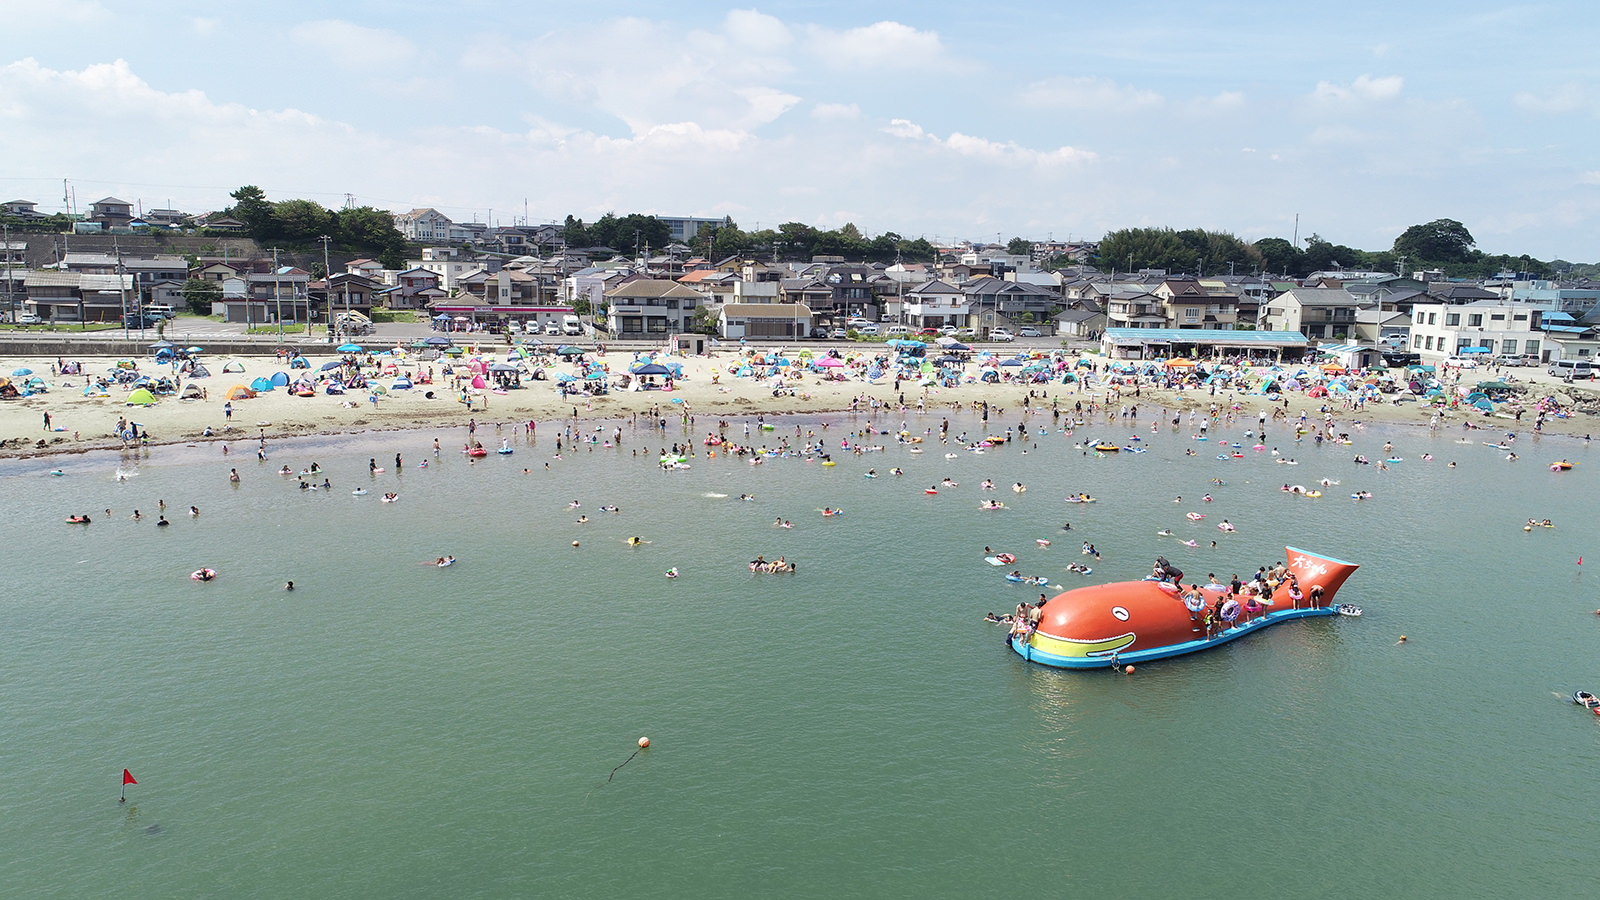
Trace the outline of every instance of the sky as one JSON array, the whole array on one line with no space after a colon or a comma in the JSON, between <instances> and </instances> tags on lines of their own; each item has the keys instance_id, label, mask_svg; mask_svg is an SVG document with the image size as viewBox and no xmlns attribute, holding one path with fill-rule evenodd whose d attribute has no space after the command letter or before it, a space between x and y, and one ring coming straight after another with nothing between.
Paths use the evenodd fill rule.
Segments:
<instances>
[{"instance_id":1,"label":"sky","mask_svg":"<svg viewBox=\"0 0 1600 900\"><path fill-rule=\"evenodd\" d=\"M0 199L33 199L45 213L61 211L65 178L81 210L108 194L149 208L220 209L239 185L258 184L272 200L307 198L337 209L347 200L397 211L431 206L458 221L534 224L615 213L730 217L747 230L792 221L937 240L1095 239L1118 227L1163 226L1224 230L1245 238L1311 236L1367 250L1385 250L1407 226L1446 217L1464 222L1485 252L1600 261L1600 17L1592 0L1517 5L1466 0L1319 4L1252 2L786 2L749 6L696 3L303 2L0 0Z\"/></svg>"}]
</instances>

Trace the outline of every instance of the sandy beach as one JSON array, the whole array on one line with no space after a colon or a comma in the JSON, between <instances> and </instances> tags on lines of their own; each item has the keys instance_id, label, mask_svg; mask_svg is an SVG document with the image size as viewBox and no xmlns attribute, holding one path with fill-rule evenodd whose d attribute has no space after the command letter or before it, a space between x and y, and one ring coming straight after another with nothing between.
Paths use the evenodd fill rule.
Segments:
<instances>
[{"instance_id":1,"label":"sandy beach","mask_svg":"<svg viewBox=\"0 0 1600 900\"><path fill-rule=\"evenodd\" d=\"M470 409L443 373L450 360L396 359L397 370L415 380L432 371L433 383L380 395L375 405L364 389L341 395L294 396L282 388L232 403L231 420L225 411L227 389L281 371L299 375L273 356L204 357L211 377L182 381L202 386L205 398L182 400L170 395L149 406L129 406L127 386L111 384L109 396L84 396L87 382L114 367L115 358L76 358L84 375L52 375L58 359L33 357L0 359L0 374L27 368L50 385L47 393L0 402L0 456L24 457L122 447L115 430L121 418L138 423L152 445L246 438L358 432L379 429L464 427L471 419L481 423L540 422L574 416L599 421L655 412L677 417L685 408L697 417L715 419L754 415L817 414L847 410L855 399L898 407L902 397L912 414L920 401L926 411L984 402L997 407L1102 402L1138 404L1145 422L1152 411L1202 409L1236 402L1245 416L1269 405L1261 394L1201 389L1173 391L1144 384L1113 389L1100 377L1083 384L965 383L953 388L923 387L907 380L897 389L893 378L828 380L810 372L784 376L780 391L772 380L733 376L738 353L719 353L714 356L672 357L684 370L671 391L612 391L601 397L562 397L555 380L524 380L523 387L503 392L469 389ZM1516 424L1508 404L1498 405L1496 417L1464 409L1444 411L1443 425L1460 428L1467 420L1483 426L1532 430L1536 400L1553 396L1565 407L1594 408L1600 393L1594 384L1563 385L1536 367L1503 370L1499 376L1527 389L1518 394L1524 421ZM1371 404L1354 411L1335 400L1288 392L1286 413L1321 422L1325 403L1336 420L1428 425L1434 410L1417 402ZM1569 417L1547 417L1543 433L1584 437L1596 428L1593 416L1578 411ZM613 351L596 358L615 376L626 371L636 355ZM172 371L148 357L138 360L139 372L159 377ZM331 354L308 356L311 374L340 356ZM574 372L572 362L549 360L548 375ZM1463 384L1496 377L1485 371L1463 373ZM229 362L242 363L243 373L222 373ZM851 346L846 355L868 352Z\"/></svg>"}]
</instances>

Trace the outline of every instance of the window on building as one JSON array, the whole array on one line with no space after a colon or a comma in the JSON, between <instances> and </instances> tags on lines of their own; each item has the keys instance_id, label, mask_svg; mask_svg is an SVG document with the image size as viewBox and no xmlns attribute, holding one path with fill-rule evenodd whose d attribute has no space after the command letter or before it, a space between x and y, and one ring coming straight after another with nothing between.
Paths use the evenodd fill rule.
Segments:
<instances>
[{"instance_id":1,"label":"window on building","mask_svg":"<svg viewBox=\"0 0 1600 900\"><path fill-rule=\"evenodd\" d=\"M1513 321L1526 321L1528 317L1527 314L1514 314L1513 317Z\"/></svg>"},{"instance_id":2,"label":"window on building","mask_svg":"<svg viewBox=\"0 0 1600 900\"><path fill-rule=\"evenodd\" d=\"M1413 338L1413 349L1418 349L1422 348L1422 343L1423 339L1421 335L1415 335Z\"/></svg>"},{"instance_id":3,"label":"window on building","mask_svg":"<svg viewBox=\"0 0 1600 900\"><path fill-rule=\"evenodd\" d=\"M1483 314L1471 314L1469 316L1468 323L1469 327L1481 327L1483 322Z\"/></svg>"},{"instance_id":4,"label":"window on building","mask_svg":"<svg viewBox=\"0 0 1600 900\"><path fill-rule=\"evenodd\" d=\"M1424 349L1431 350L1433 349L1433 337L1430 335L1424 338L1425 343L1424 345Z\"/></svg>"},{"instance_id":5,"label":"window on building","mask_svg":"<svg viewBox=\"0 0 1600 900\"><path fill-rule=\"evenodd\" d=\"M1505 355L1514 355L1517 351L1518 341L1514 339L1504 339L1502 343L1501 353Z\"/></svg>"},{"instance_id":6,"label":"window on building","mask_svg":"<svg viewBox=\"0 0 1600 900\"><path fill-rule=\"evenodd\" d=\"M1505 321L1505 315L1503 314L1490 314L1490 321Z\"/></svg>"},{"instance_id":7,"label":"window on building","mask_svg":"<svg viewBox=\"0 0 1600 900\"><path fill-rule=\"evenodd\" d=\"M1460 322L1460 314L1448 314L1446 320L1446 325L1452 327L1459 326Z\"/></svg>"},{"instance_id":8,"label":"window on building","mask_svg":"<svg viewBox=\"0 0 1600 900\"><path fill-rule=\"evenodd\" d=\"M1540 340L1526 340L1524 347L1525 354L1537 357L1541 353Z\"/></svg>"},{"instance_id":9,"label":"window on building","mask_svg":"<svg viewBox=\"0 0 1600 900\"><path fill-rule=\"evenodd\" d=\"M1427 324L1432 325L1437 324L1437 313L1431 311L1428 315L1428 319Z\"/></svg>"}]
</instances>

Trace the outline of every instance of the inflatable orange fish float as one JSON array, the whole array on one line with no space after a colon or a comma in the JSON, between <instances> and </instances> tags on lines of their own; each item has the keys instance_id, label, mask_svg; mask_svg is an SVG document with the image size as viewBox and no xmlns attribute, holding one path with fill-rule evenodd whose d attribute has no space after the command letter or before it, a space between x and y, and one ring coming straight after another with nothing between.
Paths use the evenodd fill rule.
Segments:
<instances>
[{"instance_id":1,"label":"inflatable orange fish float","mask_svg":"<svg viewBox=\"0 0 1600 900\"><path fill-rule=\"evenodd\" d=\"M1285 620L1336 614L1332 601L1336 591L1359 565L1293 548L1287 547L1287 567L1298 583L1292 587L1287 576L1269 598L1252 604L1247 597L1233 597L1226 587L1209 586L1198 599L1171 583L1151 580L1113 583L1070 590L1046 601L1037 627L1012 634L1011 645L1018 654L1031 661L1063 668L1094 668L1135 663L1200 651Z\"/></svg>"}]
</instances>

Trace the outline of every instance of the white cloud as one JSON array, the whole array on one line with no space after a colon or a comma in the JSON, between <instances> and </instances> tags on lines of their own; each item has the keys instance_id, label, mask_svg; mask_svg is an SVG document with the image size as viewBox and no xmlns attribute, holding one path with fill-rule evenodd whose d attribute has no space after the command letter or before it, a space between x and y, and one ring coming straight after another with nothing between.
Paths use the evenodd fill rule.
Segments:
<instances>
[{"instance_id":1,"label":"white cloud","mask_svg":"<svg viewBox=\"0 0 1600 900\"><path fill-rule=\"evenodd\" d=\"M813 108L811 113L814 118L825 120L855 120L861 118L861 110L857 104L817 103Z\"/></svg>"},{"instance_id":2,"label":"white cloud","mask_svg":"<svg viewBox=\"0 0 1600 900\"><path fill-rule=\"evenodd\" d=\"M1024 147L1013 141L998 142L957 132L944 139L928 132L918 125L906 119L895 119L882 131L903 140L918 142L963 156L1006 165L1047 166L1080 164L1094 161L1098 157L1094 152L1067 146L1045 151Z\"/></svg>"},{"instance_id":3,"label":"white cloud","mask_svg":"<svg viewBox=\"0 0 1600 900\"><path fill-rule=\"evenodd\" d=\"M191 30L198 36L210 36L216 33L220 29L222 22L221 18L209 17L195 17L190 19Z\"/></svg>"},{"instance_id":4,"label":"white cloud","mask_svg":"<svg viewBox=\"0 0 1600 900\"><path fill-rule=\"evenodd\" d=\"M1323 102L1380 101L1391 100L1399 96L1403 87L1403 77L1395 76L1373 77L1364 73L1348 85L1341 85L1326 81L1319 81L1312 94L1313 99Z\"/></svg>"},{"instance_id":5,"label":"white cloud","mask_svg":"<svg viewBox=\"0 0 1600 900\"><path fill-rule=\"evenodd\" d=\"M1031 83L1022 91L1021 100L1025 105L1075 110L1125 110L1158 107L1164 100L1159 93L1119 84L1109 79L1096 76L1059 77Z\"/></svg>"},{"instance_id":6,"label":"white cloud","mask_svg":"<svg viewBox=\"0 0 1600 900\"><path fill-rule=\"evenodd\" d=\"M840 30L816 26L808 27L808 48L828 65L837 68L880 68L901 69L925 67L939 63L944 54L942 41L936 32L924 31L893 21L881 21L868 26Z\"/></svg>"},{"instance_id":7,"label":"white cloud","mask_svg":"<svg viewBox=\"0 0 1600 900\"><path fill-rule=\"evenodd\" d=\"M725 16L722 30L728 39L746 47L763 52L774 52L788 47L793 41L793 34L785 23L775 17L752 10L732 10Z\"/></svg>"},{"instance_id":8,"label":"white cloud","mask_svg":"<svg viewBox=\"0 0 1600 900\"><path fill-rule=\"evenodd\" d=\"M1600 186L1600 170L1593 170L1582 172L1577 180L1581 184L1595 186Z\"/></svg>"},{"instance_id":9,"label":"white cloud","mask_svg":"<svg viewBox=\"0 0 1600 900\"><path fill-rule=\"evenodd\" d=\"M290 34L294 40L325 56L328 60L342 67L355 68L403 63L411 59L416 54L416 47L410 40L392 31L364 26L341 20L320 20L301 23L292 28Z\"/></svg>"},{"instance_id":10,"label":"white cloud","mask_svg":"<svg viewBox=\"0 0 1600 900\"><path fill-rule=\"evenodd\" d=\"M1518 108L1528 112L1544 115L1563 115L1583 111L1591 107L1591 103L1588 93L1582 85L1574 83L1567 83L1556 87L1546 92L1537 94L1529 91L1520 92L1514 95L1513 102Z\"/></svg>"}]
</instances>

